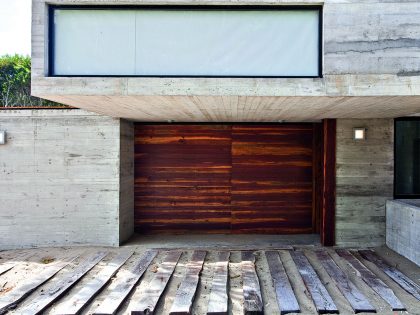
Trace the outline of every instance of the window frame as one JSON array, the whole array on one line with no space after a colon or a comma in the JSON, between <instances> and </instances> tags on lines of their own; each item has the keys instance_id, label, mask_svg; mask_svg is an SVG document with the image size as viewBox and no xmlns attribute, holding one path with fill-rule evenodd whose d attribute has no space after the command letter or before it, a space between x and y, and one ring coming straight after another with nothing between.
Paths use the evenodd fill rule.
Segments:
<instances>
[{"instance_id":1,"label":"window frame","mask_svg":"<svg viewBox=\"0 0 420 315\"><path fill-rule=\"evenodd\" d=\"M50 77L145 77L156 78L154 77L165 78L313 78L323 78L323 5L48 5L48 57L47 76ZM146 10L157 10L161 9L170 10L198 10L202 9L209 10L217 10L270 11L276 10L283 11L297 10L298 11L318 11L318 75L312 76L246 76L224 75L60 75L54 74L55 54L55 47L54 10L133 10L137 9Z\"/></svg>"},{"instance_id":2,"label":"window frame","mask_svg":"<svg viewBox=\"0 0 420 315\"><path fill-rule=\"evenodd\" d=\"M397 122L404 121L418 121L420 124L420 117L413 116L411 117L399 117L394 119L394 163L393 190L393 195L394 199L420 199L420 194L397 194L396 190L397 172L396 173L397 165L397 157L396 159L397 153Z\"/></svg>"}]
</instances>

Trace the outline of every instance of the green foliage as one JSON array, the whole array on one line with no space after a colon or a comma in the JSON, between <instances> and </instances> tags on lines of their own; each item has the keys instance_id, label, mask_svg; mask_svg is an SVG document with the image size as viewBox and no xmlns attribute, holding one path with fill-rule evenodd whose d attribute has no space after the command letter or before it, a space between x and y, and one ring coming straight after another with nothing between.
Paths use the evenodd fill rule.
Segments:
<instances>
[{"instance_id":1,"label":"green foliage","mask_svg":"<svg viewBox=\"0 0 420 315\"><path fill-rule=\"evenodd\" d=\"M12 56L6 55L1 57L0 58L0 107L43 106L63 106L63 105L31 96L30 94L31 74L31 62L30 57L16 55Z\"/></svg>"}]
</instances>

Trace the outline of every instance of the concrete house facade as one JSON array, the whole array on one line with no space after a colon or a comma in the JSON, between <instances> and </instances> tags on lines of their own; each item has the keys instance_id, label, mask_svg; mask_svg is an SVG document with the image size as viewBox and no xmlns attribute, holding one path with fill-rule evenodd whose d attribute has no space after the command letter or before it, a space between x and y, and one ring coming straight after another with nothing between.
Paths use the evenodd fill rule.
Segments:
<instances>
[{"instance_id":1,"label":"concrete house facade","mask_svg":"<svg viewBox=\"0 0 420 315\"><path fill-rule=\"evenodd\" d=\"M409 226L418 223L418 208L392 199L418 198L420 122L415 117L420 111L420 3L411 1L354 0L258 1L181 1L33 0L32 31L32 95L80 108L65 110L4 111L0 113L0 128L7 131L7 142L0 149L4 157L1 197L3 201L0 227L1 247L89 244L118 246L136 231L142 233L319 234L322 245L375 246L391 241L409 249L420 236ZM401 218L402 208L411 209L415 215ZM386 220L386 202L393 219Z\"/></svg>"}]
</instances>

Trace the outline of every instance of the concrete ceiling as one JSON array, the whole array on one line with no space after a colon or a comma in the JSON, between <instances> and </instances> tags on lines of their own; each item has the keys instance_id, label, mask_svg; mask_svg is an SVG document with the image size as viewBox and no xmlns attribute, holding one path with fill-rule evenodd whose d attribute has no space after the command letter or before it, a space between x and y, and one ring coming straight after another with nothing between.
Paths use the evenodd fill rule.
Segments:
<instances>
[{"instance_id":1,"label":"concrete ceiling","mask_svg":"<svg viewBox=\"0 0 420 315\"><path fill-rule=\"evenodd\" d=\"M67 95L45 95L42 97L58 102L98 113L137 121L154 122L170 121L181 122L276 122L280 120L291 121L312 121L327 118L392 118L420 113L420 96L345 96L341 97L319 96L182 96L159 95L147 96Z\"/></svg>"}]
</instances>

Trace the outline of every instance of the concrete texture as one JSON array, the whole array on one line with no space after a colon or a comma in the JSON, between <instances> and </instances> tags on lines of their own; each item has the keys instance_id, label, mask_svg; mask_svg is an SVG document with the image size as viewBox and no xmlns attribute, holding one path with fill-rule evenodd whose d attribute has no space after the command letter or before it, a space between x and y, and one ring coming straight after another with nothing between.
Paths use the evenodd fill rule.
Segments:
<instances>
[{"instance_id":1,"label":"concrete texture","mask_svg":"<svg viewBox=\"0 0 420 315\"><path fill-rule=\"evenodd\" d=\"M120 166L119 187L120 185L119 194L119 237L120 243L129 239L132 235L134 231L134 128L133 123L125 120L120 120L120 152L119 157L120 161L119 168Z\"/></svg>"},{"instance_id":2,"label":"concrete texture","mask_svg":"<svg viewBox=\"0 0 420 315\"><path fill-rule=\"evenodd\" d=\"M326 118L391 118L420 112L420 77L419 73L420 55L420 5L419 1L375 0L296 0L292 1L280 0L202 0L198 1L184 0L50 0L33 0L32 27L32 94L41 97L112 116L144 121L165 121L169 119L177 121L274 121L283 120L304 121ZM69 4L110 5L142 4L247 5L303 5L312 4L323 5L323 77L313 79L291 78L162 78L120 77L116 78L88 77L84 78L48 77L47 34L47 3L63 5Z\"/></svg>"},{"instance_id":3,"label":"concrete texture","mask_svg":"<svg viewBox=\"0 0 420 315\"><path fill-rule=\"evenodd\" d=\"M128 246L146 246L149 248L159 248L208 249L265 249L287 248L294 245L320 245L320 236L316 234L296 235L255 235L251 234L235 235L219 235L200 234L178 235L146 235L134 234L132 238L125 244Z\"/></svg>"},{"instance_id":4,"label":"concrete texture","mask_svg":"<svg viewBox=\"0 0 420 315\"><path fill-rule=\"evenodd\" d=\"M387 246L396 252L409 259L420 266L420 232L419 228L420 224L420 200L389 200L386 205L386 242Z\"/></svg>"},{"instance_id":5,"label":"concrete texture","mask_svg":"<svg viewBox=\"0 0 420 315\"><path fill-rule=\"evenodd\" d=\"M48 110L0 110L0 129L7 131L7 143L0 146L0 249L40 246L85 245L91 244L98 245L117 246L132 233L132 177L132 147L130 125L118 119L102 116L80 110ZM121 200L127 196L127 201Z\"/></svg>"},{"instance_id":6,"label":"concrete texture","mask_svg":"<svg viewBox=\"0 0 420 315\"><path fill-rule=\"evenodd\" d=\"M336 244L340 246L378 246L385 243L385 207L386 201L393 198L393 149L393 119L370 119L362 120L356 119L348 120L340 118L337 122L337 138L336 207ZM362 141L353 141L353 131L355 127L367 127L366 140Z\"/></svg>"}]
</instances>

